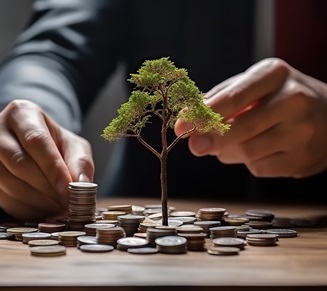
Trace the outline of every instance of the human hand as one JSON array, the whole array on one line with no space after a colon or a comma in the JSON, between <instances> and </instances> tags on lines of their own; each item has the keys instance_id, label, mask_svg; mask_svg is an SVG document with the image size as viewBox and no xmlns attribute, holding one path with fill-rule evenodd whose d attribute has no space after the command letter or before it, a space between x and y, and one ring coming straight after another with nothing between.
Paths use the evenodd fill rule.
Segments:
<instances>
[{"instance_id":1,"label":"human hand","mask_svg":"<svg viewBox=\"0 0 327 291\"><path fill-rule=\"evenodd\" d=\"M0 207L8 214L18 219L31 220L44 219L66 213L68 206L68 183L72 181L93 181L94 167L92 156L91 147L88 141L61 127L43 111L40 107L29 101L21 100L14 100L0 113L0 131L1 135L0 142Z\"/></svg>"},{"instance_id":2,"label":"human hand","mask_svg":"<svg viewBox=\"0 0 327 291\"><path fill-rule=\"evenodd\" d=\"M196 156L214 155L222 162L228 164L244 163L250 172L257 177L289 177L300 178L316 174L327 168L327 85L296 70L280 59L268 58L254 65L244 72L225 81L211 89L206 95L206 104L212 107L215 112L219 112L227 123L231 123L231 129L223 136L208 133L204 134L196 132L189 136L189 149ZM179 120L175 124L175 133L178 135L190 129L191 125Z\"/></svg>"}]
</instances>

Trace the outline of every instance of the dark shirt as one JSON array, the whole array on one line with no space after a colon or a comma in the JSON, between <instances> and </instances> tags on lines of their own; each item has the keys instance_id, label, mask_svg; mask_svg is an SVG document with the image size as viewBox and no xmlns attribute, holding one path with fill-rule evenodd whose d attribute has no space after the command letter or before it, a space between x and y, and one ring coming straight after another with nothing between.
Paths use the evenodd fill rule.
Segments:
<instances>
[{"instance_id":1,"label":"dark shirt","mask_svg":"<svg viewBox=\"0 0 327 291\"><path fill-rule=\"evenodd\" d=\"M211 0L167 0L163 1L143 0L51 0L39 0L35 2L33 16L25 31L21 34L0 72L0 105L4 106L11 99L21 98L30 99L41 105L62 125L76 132L80 130L83 118L119 62L125 62L127 73L135 73L144 60L169 56L176 66L187 68L190 77L204 93L225 79L241 72L253 64L254 0L227 0L223 1ZM327 172L304 179L266 179L253 177L244 165L224 165L213 157L195 158L188 149L187 140L182 140L170 153L168 159L168 197L210 198L231 199L295 201L317 200L320 189L327 189ZM108 167L108 180L100 188L103 194L114 196L160 197L160 164L158 159L134 139L126 139L118 141L113 158ZM143 131L144 137L153 147L160 148L160 124L155 120ZM327 194L319 199L327 201ZM175 137L171 130L169 140Z\"/></svg>"}]
</instances>

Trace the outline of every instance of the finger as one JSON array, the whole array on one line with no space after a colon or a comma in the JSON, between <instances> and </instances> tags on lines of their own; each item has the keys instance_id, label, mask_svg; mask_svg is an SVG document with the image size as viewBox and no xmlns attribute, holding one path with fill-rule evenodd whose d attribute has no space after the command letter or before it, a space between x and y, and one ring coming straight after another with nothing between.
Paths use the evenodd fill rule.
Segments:
<instances>
[{"instance_id":1,"label":"finger","mask_svg":"<svg viewBox=\"0 0 327 291\"><path fill-rule=\"evenodd\" d=\"M248 69L243 75L238 78L231 84L220 91L214 96L205 101L207 105L211 106L214 111L219 113L224 117L226 122L230 119L237 115L246 108L254 103L258 102L261 98L278 91L285 81L289 71L288 66L283 61L277 60L265 60Z\"/></svg>"},{"instance_id":2,"label":"finger","mask_svg":"<svg viewBox=\"0 0 327 291\"><path fill-rule=\"evenodd\" d=\"M0 172L2 180L2 183L0 183L0 188L4 194L6 192L6 196L10 196L13 199L28 206L30 206L43 212L54 213L58 212L61 208L55 200L50 198L44 194L39 192L30 186L30 185L14 176L6 169L2 163L0 163Z\"/></svg>"},{"instance_id":3,"label":"finger","mask_svg":"<svg viewBox=\"0 0 327 291\"><path fill-rule=\"evenodd\" d=\"M14 131L17 137L25 150L37 164L41 170L45 175L52 186L57 192L63 195L67 194L67 185L71 180L71 176L54 140L55 137L51 136L45 116L42 114L35 114L35 107L31 105L30 107L24 108L28 110L12 110L10 121L10 126Z\"/></svg>"},{"instance_id":4,"label":"finger","mask_svg":"<svg viewBox=\"0 0 327 291\"><path fill-rule=\"evenodd\" d=\"M228 86L233 82L238 79L241 74L240 74L233 76L222 82L218 84L207 92L205 95L205 98L208 99L213 97L219 92Z\"/></svg>"},{"instance_id":5,"label":"finger","mask_svg":"<svg viewBox=\"0 0 327 291\"><path fill-rule=\"evenodd\" d=\"M94 172L95 168L93 158L91 146L89 142L83 138L77 136L70 132L64 130L61 132L67 136L65 137L71 136L68 138L62 138L63 142L62 146L66 149L63 155L64 159L71 174L73 181L88 182L93 182Z\"/></svg>"},{"instance_id":6,"label":"finger","mask_svg":"<svg viewBox=\"0 0 327 291\"><path fill-rule=\"evenodd\" d=\"M0 150L0 159L7 170L11 172L12 175L26 182L30 186L39 192L50 197L54 200L56 200L58 195L49 182L44 174L35 162L25 151L18 142L13 135L6 135L6 128L0 128L1 132L3 132Z\"/></svg>"},{"instance_id":7,"label":"finger","mask_svg":"<svg viewBox=\"0 0 327 291\"><path fill-rule=\"evenodd\" d=\"M7 195L0 189L0 196L1 206L4 211L9 215L17 219L25 221L39 221L44 219L50 214L42 209L37 209L30 205L28 205L17 200L12 197Z\"/></svg>"}]
</instances>

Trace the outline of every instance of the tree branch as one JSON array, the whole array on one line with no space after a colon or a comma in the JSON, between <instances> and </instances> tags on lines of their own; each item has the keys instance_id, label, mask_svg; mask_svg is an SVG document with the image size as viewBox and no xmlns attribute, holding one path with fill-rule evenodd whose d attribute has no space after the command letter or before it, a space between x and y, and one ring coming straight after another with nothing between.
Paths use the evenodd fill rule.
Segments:
<instances>
[{"instance_id":1,"label":"tree branch","mask_svg":"<svg viewBox=\"0 0 327 291\"><path fill-rule=\"evenodd\" d=\"M181 138L195 131L196 127L194 126L193 128L187 131L176 137L174 141L168 146L167 151L168 152L178 143Z\"/></svg>"}]
</instances>

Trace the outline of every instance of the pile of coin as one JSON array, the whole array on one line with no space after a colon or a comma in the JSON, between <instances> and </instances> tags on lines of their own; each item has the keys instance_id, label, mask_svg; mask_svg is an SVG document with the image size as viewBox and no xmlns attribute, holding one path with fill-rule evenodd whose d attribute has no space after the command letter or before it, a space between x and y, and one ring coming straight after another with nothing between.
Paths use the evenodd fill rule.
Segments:
<instances>
[{"instance_id":1,"label":"pile of coin","mask_svg":"<svg viewBox=\"0 0 327 291\"><path fill-rule=\"evenodd\" d=\"M93 223L95 220L96 202L97 188L97 184L93 183L81 182L71 182L68 187L70 195L69 199L68 226L68 230L83 230L85 224Z\"/></svg>"},{"instance_id":2,"label":"pile of coin","mask_svg":"<svg viewBox=\"0 0 327 291\"><path fill-rule=\"evenodd\" d=\"M212 255L235 255L245 250L248 246L278 246L279 238L297 237L297 231L289 227L296 226L285 219L279 221L273 213L267 210L251 209L242 214L229 214L224 207L202 208L197 212L182 210L178 211L173 207L169 207L169 214L168 225L162 225L162 215L160 205L112 205L96 210L96 195L97 185L92 183L71 183L69 187L70 191L69 215L66 223L38 223L37 227L17 226L6 227L0 225L0 239L14 239L29 245L32 256L57 256L66 254L66 247L75 247L85 252L110 252L115 249L135 254L153 254L157 253L170 254L183 254L189 251L202 251ZM282 223L280 228L278 222Z\"/></svg>"}]
</instances>

